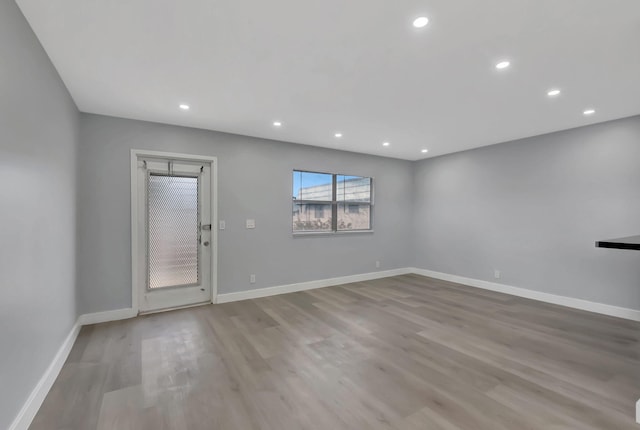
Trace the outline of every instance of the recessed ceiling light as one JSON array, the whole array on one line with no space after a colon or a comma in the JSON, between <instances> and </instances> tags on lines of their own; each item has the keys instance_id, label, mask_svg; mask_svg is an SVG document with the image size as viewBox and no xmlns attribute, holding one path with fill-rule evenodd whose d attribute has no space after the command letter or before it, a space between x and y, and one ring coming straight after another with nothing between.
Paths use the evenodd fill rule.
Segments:
<instances>
[{"instance_id":1,"label":"recessed ceiling light","mask_svg":"<svg viewBox=\"0 0 640 430\"><path fill-rule=\"evenodd\" d=\"M427 153L428 151L428 149L422 149L421 152L423 153Z\"/></svg>"},{"instance_id":2,"label":"recessed ceiling light","mask_svg":"<svg viewBox=\"0 0 640 430\"><path fill-rule=\"evenodd\" d=\"M390 146L390 143L388 142L384 142L382 145L386 147L386 146Z\"/></svg>"},{"instance_id":3,"label":"recessed ceiling light","mask_svg":"<svg viewBox=\"0 0 640 430\"><path fill-rule=\"evenodd\" d=\"M497 62L496 67L495 65L496 69L504 69L510 66L510 62L508 61L502 61L498 63Z\"/></svg>"},{"instance_id":4,"label":"recessed ceiling light","mask_svg":"<svg viewBox=\"0 0 640 430\"><path fill-rule=\"evenodd\" d=\"M547 95L553 97L558 95L562 92L558 89L553 89L548 91Z\"/></svg>"},{"instance_id":5,"label":"recessed ceiling light","mask_svg":"<svg viewBox=\"0 0 640 430\"><path fill-rule=\"evenodd\" d=\"M337 138L341 138L343 136L342 133L338 132L333 135Z\"/></svg>"},{"instance_id":6,"label":"recessed ceiling light","mask_svg":"<svg viewBox=\"0 0 640 430\"><path fill-rule=\"evenodd\" d=\"M273 126L277 127L281 127L282 125L282 123L278 121L274 121L273 124Z\"/></svg>"},{"instance_id":7,"label":"recessed ceiling light","mask_svg":"<svg viewBox=\"0 0 640 430\"><path fill-rule=\"evenodd\" d=\"M426 26L428 24L429 20L427 17L422 16L417 18L413 21L413 26L417 28L422 28Z\"/></svg>"},{"instance_id":8,"label":"recessed ceiling light","mask_svg":"<svg viewBox=\"0 0 640 430\"><path fill-rule=\"evenodd\" d=\"M591 115L595 113L595 110L593 109L588 109L584 111L583 114L589 116L587 115Z\"/></svg>"},{"instance_id":9,"label":"recessed ceiling light","mask_svg":"<svg viewBox=\"0 0 640 430\"><path fill-rule=\"evenodd\" d=\"M190 108L190 106L186 104L180 104L179 107L180 109L185 110L189 110Z\"/></svg>"}]
</instances>

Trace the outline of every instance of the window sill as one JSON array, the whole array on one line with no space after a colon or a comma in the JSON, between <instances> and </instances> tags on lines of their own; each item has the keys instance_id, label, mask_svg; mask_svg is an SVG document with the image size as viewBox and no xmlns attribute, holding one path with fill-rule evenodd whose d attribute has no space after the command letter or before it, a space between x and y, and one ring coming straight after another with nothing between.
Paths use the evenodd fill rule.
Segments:
<instances>
[{"instance_id":1,"label":"window sill","mask_svg":"<svg viewBox=\"0 0 640 430\"><path fill-rule=\"evenodd\" d=\"M314 231L297 232L293 232L292 234L294 238L302 237L325 236L335 236L352 235L373 234L374 230L348 230L344 231L338 231L336 232L332 231L312 232Z\"/></svg>"}]
</instances>

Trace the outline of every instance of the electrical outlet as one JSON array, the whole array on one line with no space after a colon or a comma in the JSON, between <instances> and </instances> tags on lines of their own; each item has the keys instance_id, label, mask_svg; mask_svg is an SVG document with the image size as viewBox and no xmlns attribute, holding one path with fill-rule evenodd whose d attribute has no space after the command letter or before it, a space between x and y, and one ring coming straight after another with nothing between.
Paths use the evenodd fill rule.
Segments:
<instances>
[{"instance_id":1,"label":"electrical outlet","mask_svg":"<svg viewBox=\"0 0 640 430\"><path fill-rule=\"evenodd\" d=\"M501 277L501 273L500 270L494 270L494 278L499 279Z\"/></svg>"},{"instance_id":2,"label":"electrical outlet","mask_svg":"<svg viewBox=\"0 0 640 430\"><path fill-rule=\"evenodd\" d=\"M249 229L254 229L256 225L254 219L247 219L246 222L246 228Z\"/></svg>"},{"instance_id":3,"label":"electrical outlet","mask_svg":"<svg viewBox=\"0 0 640 430\"><path fill-rule=\"evenodd\" d=\"M375 263L375 267L378 268L380 268L380 261L376 261Z\"/></svg>"},{"instance_id":4,"label":"electrical outlet","mask_svg":"<svg viewBox=\"0 0 640 430\"><path fill-rule=\"evenodd\" d=\"M253 284L256 282L256 276L255 274L251 274L250 277L250 283Z\"/></svg>"}]
</instances>

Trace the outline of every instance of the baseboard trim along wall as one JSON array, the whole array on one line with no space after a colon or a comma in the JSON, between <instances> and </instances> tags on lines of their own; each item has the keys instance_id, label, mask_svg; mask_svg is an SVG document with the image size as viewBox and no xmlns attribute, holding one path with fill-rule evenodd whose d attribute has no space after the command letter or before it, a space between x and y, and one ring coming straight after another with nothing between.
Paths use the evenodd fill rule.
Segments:
<instances>
[{"instance_id":1,"label":"baseboard trim along wall","mask_svg":"<svg viewBox=\"0 0 640 430\"><path fill-rule=\"evenodd\" d=\"M101 323L115 321L132 318L137 316L138 312L131 308L125 308L116 310L93 313L80 315L78 318L78 322L79 322L81 326Z\"/></svg>"},{"instance_id":2,"label":"baseboard trim along wall","mask_svg":"<svg viewBox=\"0 0 640 430\"><path fill-rule=\"evenodd\" d=\"M20 411L9 428L9 430L27 430L59 374L75 342L80 331L81 325L76 322L41 378L34 388Z\"/></svg>"},{"instance_id":3,"label":"baseboard trim along wall","mask_svg":"<svg viewBox=\"0 0 640 430\"><path fill-rule=\"evenodd\" d=\"M224 303L265 297L320 288L356 282L360 282L407 274L415 274L515 296L587 311L636 321L640 321L640 311L542 292L454 275L418 268L401 268L390 270L284 285L233 293L219 294L215 303ZM58 351L51 363L14 420L9 430L27 430L63 366L76 340L82 326L137 317L137 311L131 308L116 310L80 315L76 323ZM640 399L636 405L636 420L640 424Z\"/></svg>"},{"instance_id":4,"label":"baseboard trim along wall","mask_svg":"<svg viewBox=\"0 0 640 430\"><path fill-rule=\"evenodd\" d=\"M26 430L28 429L59 374L70 353L82 326L131 318L136 316L137 312L131 308L80 315L50 364L34 388L20 411L9 428L9 430Z\"/></svg>"},{"instance_id":5,"label":"baseboard trim along wall","mask_svg":"<svg viewBox=\"0 0 640 430\"><path fill-rule=\"evenodd\" d=\"M263 288L233 293L220 294L217 296L216 303L224 303L265 297L326 287L356 282L361 282L412 273L412 268L399 268L390 270L338 277L321 280L290 284L286 285Z\"/></svg>"},{"instance_id":6,"label":"baseboard trim along wall","mask_svg":"<svg viewBox=\"0 0 640 430\"><path fill-rule=\"evenodd\" d=\"M630 320L640 321L640 310L625 308L563 296L502 284L417 268L401 268L391 270L319 280L251 290L241 292L221 294L217 297L216 303L224 303L264 297L338 285L355 282L359 282L406 274L416 274L483 289L567 307Z\"/></svg>"},{"instance_id":7,"label":"baseboard trim along wall","mask_svg":"<svg viewBox=\"0 0 640 430\"><path fill-rule=\"evenodd\" d=\"M356 282L360 282L407 274L415 274L497 292L577 309L640 322L640 310L631 309L548 293L502 284L470 278L424 269L407 267L382 271L283 285L250 290L240 292L219 294L214 302L219 304L278 295ZM80 326L127 319L137 316L137 311L131 308L114 310L81 315L78 319Z\"/></svg>"},{"instance_id":8,"label":"baseboard trim along wall","mask_svg":"<svg viewBox=\"0 0 640 430\"><path fill-rule=\"evenodd\" d=\"M502 284L470 278L423 269L413 268L412 273L469 286L535 300L567 307L596 313L636 321L640 321L640 310L620 307L574 298L563 296Z\"/></svg>"}]
</instances>

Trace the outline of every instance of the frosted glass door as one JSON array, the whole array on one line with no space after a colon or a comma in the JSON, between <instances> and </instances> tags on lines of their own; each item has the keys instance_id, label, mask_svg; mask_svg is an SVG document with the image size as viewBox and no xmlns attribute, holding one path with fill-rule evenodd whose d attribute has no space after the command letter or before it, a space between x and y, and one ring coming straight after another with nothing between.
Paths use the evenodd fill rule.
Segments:
<instances>
[{"instance_id":1,"label":"frosted glass door","mask_svg":"<svg viewBox=\"0 0 640 430\"><path fill-rule=\"evenodd\" d=\"M145 235L141 238L144 250L145 271L138 278L140 287L139 302L140 312L146 312L183 306L211 301L211 267L212 255L211 236L210 177L211 165L202 163L153 159L139 160L139 212L140 216L139 229Z\"/></svg>"},{"instance_id":2,"label":"frosted glass door","mask_svg":"<svg viewBox=\"0 0 640 430\"><path fill-rule=\"evenodd\" d=\"M151 289L195 285L199 283L199 225L200 219L198 195L199 185L199 177L161 175L151 173L148 179L148 235L149 267L148 288Z\"/></svg>"}]
</instances>

